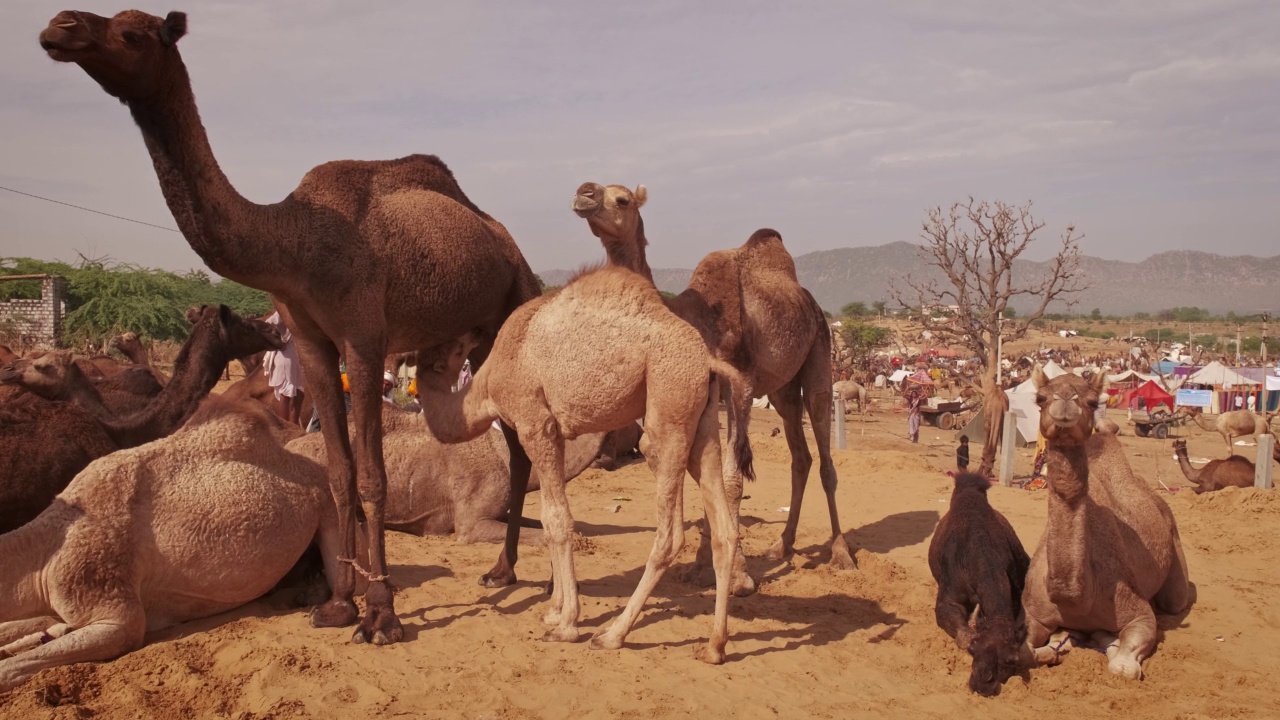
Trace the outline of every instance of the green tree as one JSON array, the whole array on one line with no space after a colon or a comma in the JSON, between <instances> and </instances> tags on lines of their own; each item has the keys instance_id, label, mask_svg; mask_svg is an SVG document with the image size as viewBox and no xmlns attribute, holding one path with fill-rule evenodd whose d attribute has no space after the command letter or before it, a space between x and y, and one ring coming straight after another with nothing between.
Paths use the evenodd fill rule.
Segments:
<instances>
[{"instance_id":1,"label":"green tree","mask_svg":"<svg viewBox=\"0 0 1280 720\"><path fill-rule=\"evenodd\" d=\"M888 328L855 319L845 319L837 330L837 363L841 369L848 371L861 366L878 350L889 345L892 338L892 331Z\"/></svg>"},{"instance_id":2,"label":"green tree","mask_svg":"<svg viewBox=\"0 0 1280 720\"><path fill-rule=\"evenodd\" d=\"M888 302L884 300L878 300L872 303L872 308L877 316L885 316Z\"/></svg>"},{"instance_id":3,"label":"green tree","mask_svg":"<svg viewBox=\"0 0 1280 720\"><path fill-rule=\"evenodd\" d=\"M1102 314L1099 308L1094 308L1090 314L1090 319L1097 321L1102 319Z\"/></svg>"},{"instance_id":4,"label":"green tree","mask_svg":"<svg viewBox=\"0 0 1280 720\"><path fill-rule=\"evenodd\" d=\"M845 317L862 317L868 315L869 311L865 302L855 301L846 304L840 309L840 314Z\"/></svg>"}]
</instances>

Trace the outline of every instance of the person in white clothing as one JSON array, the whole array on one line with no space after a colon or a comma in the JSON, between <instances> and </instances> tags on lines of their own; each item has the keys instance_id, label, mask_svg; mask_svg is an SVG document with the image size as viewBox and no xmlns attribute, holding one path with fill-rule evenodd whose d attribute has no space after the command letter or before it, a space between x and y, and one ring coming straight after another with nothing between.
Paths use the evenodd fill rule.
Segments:
<instances>
[{"instance_id":1,"label":"person in white clothing","mask_svg":"<svg viewBox=\"0 0 1280 720\"><path fill-rule=\"evenodd\" d=\"M278 327L284 346L280 351L269 351L264 355L263 371L273 392L273 409L278 416L287 422L299 424L304 395L302 370L291 332L282 322L278 310L264 321Z\"/></svg>"}]
</instances>

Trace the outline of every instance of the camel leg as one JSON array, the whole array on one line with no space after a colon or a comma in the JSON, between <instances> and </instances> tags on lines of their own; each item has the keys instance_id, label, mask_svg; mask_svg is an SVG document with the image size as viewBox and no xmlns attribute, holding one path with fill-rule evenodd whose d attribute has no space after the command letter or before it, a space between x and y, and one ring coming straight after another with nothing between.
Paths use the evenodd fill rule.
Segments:
<instances>
[{"instance_id":1,"label":"camel leg","mask_svg":"<svg viewBox=\"0 0 1280 720\"><path fill-rule=\"evenodd\" d=\"M1171 541L1173 545L1172 561L1165 581L1151 601L1154 609L1167 614L1176 614L1182 612L1191 603L1191 590L1185 557L1175 527L1175 533Z\"/></svg>"},{"instance_id":2,"label":"camel leg","mask_svg":"<svg viewBox=\"0 0 1280 720\"><path fill-rule=\"evenodd\" d=\"M1118 643L1113 643L1107 646L1108 667L1109 671L1130 679L1142 679L1142 661L1149 657L1156 644L1157 636L1157 625L1154 612L1147 606L1144 611L1126 625L1119 634Z\"/></svg>"},{"instance_id":3,"label":"camel leg","mask_svg":"<svg viewBox=\"0 0 1280 720\"><path fill-rule=\"evenodd\" d=\"M728 497L723 476L717 474L724 466L719 439L718 410L714 401L709 401L703 413L690 455L688 471L701 488L706 518L711 525L713 562L716 576L716 601L712 632L705 648L698 653L698 659L711 664L721 664L724 660L728 634L727 625L729 593L735 592L734 583L738 560L741 556L737 518L730 512ZM682 538L682 519L678 510L675 528ZM744 570L741 576L747 577Z\"/></svg>"},{"instance_id":4,"label":"camel leg","mask_svg":"<svg viewBox=\"0 0 1280 720\"><path fill-rule=\"evenodd\" d=\"M40 632L59 623L57 618L50 616L46 616L0 623L0 657L4 657L2 648L15 641L31 634Z\"/></svg>"},{"instance_id":5,"label":"camel leg","mask_svg":"<svg viewBox=\"0 0 1280 720\"><path fill-rule=\"evenodd\" d=\"M517 433L503 422L501 427L509 449L510 459L509 471L510 485L510 501L508 517L523 518L523 511L531 469L530 459L520 442ZM480 578L479 584L485 587L498 588L514 584L517 580L513 565L518 561L518 547L521 531L520 523L508 523L505 533L504 547L494 567Z\"/></svg>"},{"instance_id":6,"label":"camel leg","mask_svg":"<svg viewBox=\"0 0 1280 720\"><path fill-rule=\"evenodd\" d=\"M365 593L365 615L351 638L354 643L371 642L376 645L393 644L403 638L402 625L395 613L385 553L385 522L386 478L382 442L382 412L381 387L386 345L384 338L359 344L349 343L347 353L348 373L355 430L354 453L357 469L357 487L367 533L369 586Z\"/></svg>"},{"instance_id":7,"label":"camel leg","mask_svg":"<svg viewBox=\"0 0 1280 720\"><path fill-rule=\"evenodd\" d=\"M93 622L11 658L0 660L0 692L11 690L40 671L48 668L82 662L110 660L142 645L145 629L145 617L141 608L137 607L123 617Z\"/></svg>"},{"instance_id":8,"label":"camel leg","mask_svg":"<svg viewBox=\"0 0 1280 720\"><path fill-rule=\"evenodd\" d=\"M314 405L321 421L321 431L325 441L330 492L335 504L335 516L333 552L322 547L327 574L333 592L329 602L311 610L310 621L314 627L345 627L356 621L358 612L353 600L355 592L354 572L351 565L338 562L338 558L356 558L356 518L354 472L336 347L327 341L314 341L295 332L295 342L302 363L307 390L313 393Z\"/></svg>"},{"instance_id":9,"label":"camel leg","mask_svg":"<svg viewBox=\"0 0 1280 720\"><path fill-rule=\"evenodd\" d=\"M508 523L492 518L479 518L464 532L456 532L457 541L465 543L494 543L505 542L508 530ZM519 538L519 542L528 545L540 545L546 543L545 533L540 529L524 530ZM535 527L531 524L527 525L522 522L525 528ZM541 528L541 522L536 527ZM527 521L533 523L538 521Z\"/></svg>"},{"instance_id":10,"label":"camel leg","mask_svg":"<svg viewBox=\"0 0 1280 720\"><path fill-rule=\"evenodd\" d=\"M521 443L528 453L539 483L542 502L542 517L551 558L553 589L548 611L542 619L545 624L554 626L545 633L542 639L548 642L576 642L580 636L577 624L580 611L580 604L572 551L573 518L565 490L563 441L554 419L547 417L539 428L522 429L520 437Z\"/></svg>"},{"instance_id":11,"label":"camel leg","mask_svg":"<svg viewBox=\"0 0 1280 720\"><path fill-rule=\"evenodd\" d=\"M973 608L959 601L945 593L939 593L935 603L935 616L936 624L954 640L959 648L967 651L974 636L974 632L970 626L969 621Z\"/></svg>"},{"instance_id":12,"label":"camel leg","mask_svg":"<svg viewBox=\"0 0 1280 720\"><path fill-rule=\"evenodd\" d=\"M831 545L831 565L837 569L850 570L855 569L856 565L844 536L837 509L836 494L838 479L831 453L831 408L833 404L831 388L829 349L824 343L817 343L801 370L802 395L806 405L819 456L819 472L828 507L832 538ZM807 470L800 482L800 491L802 495L807 481ZM865 407L865 395L859 395L860 411ZM792 540L797 529L792 527ZM793 476L793 495L796 482ZM798 507L798 502L791 507Z\"/></svg>"},{"instance_id":13,"label":"camel leg","mask_svg":"<svg viewBox=\"0 0 1280 720\"><path fill-rule=\"evenodd\" d=\"M652 433L651 452L645 455L656 479L657 517L654 543L643 574L621 615L603 631L592 638L589 646L594 649L619 649L638 616L643 606L666 570L676 558L683 544L683 477L690 458L691 437L679 428L668 427L658 428L656 423L646 426L646 435ZM658 417L655 413L649 412L646 417Z\"/></svg>"},{"instance_id":14,"label":"camel leg","mask_svg":"<svg viewBox=\"0 0 1280 720\"><path fill-rule=\"evenodd\" d=\"M780 540L766 552L766 557L772 560L784 560L793 554L802 502L809 472L812 465L812 457L803 433L801 387L798 380L794 380L768 396L782 420L786 440L792 458L791 469L792 490L787 521Z\"/></svg>"}]
</instances>

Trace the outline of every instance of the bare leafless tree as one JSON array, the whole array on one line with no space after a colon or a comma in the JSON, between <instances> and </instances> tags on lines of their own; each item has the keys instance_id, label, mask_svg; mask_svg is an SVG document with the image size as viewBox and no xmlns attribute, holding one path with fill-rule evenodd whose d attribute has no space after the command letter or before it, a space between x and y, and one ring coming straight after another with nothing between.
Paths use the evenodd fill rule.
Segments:
<instances>
[{"instance_id":1,"label":"bare leafless tree","mask_svg":"<svg viewBox=\"0 0 1280 720\"><path fill-rule=\"evenodd\" d=\"M909 275L891 290L894 300L906 307L920 307L923 325L937 337L971 348L983 364L982 381L987 431L979 473L992 474L1005 403L997 379L997 354L1001 337L1005 343L1023 337L1033 321L1041 318L1054 300L1071 303L1070 295L1087 288L1080 267L1080 238L1073 225L1064 228L1057 253L1039 275L1014 279L1014 264L1046 225L1032 216L1032 202L1019 205L970 199L955 203L946 212L940 207L931 208L922 226L922 257L941 272L944 280L922 280ZM1012 301L1030 300L1034 309L1011 319L1005 315ZM936 309L954 306L940 318Z\"/></svg>"}]
</instances>

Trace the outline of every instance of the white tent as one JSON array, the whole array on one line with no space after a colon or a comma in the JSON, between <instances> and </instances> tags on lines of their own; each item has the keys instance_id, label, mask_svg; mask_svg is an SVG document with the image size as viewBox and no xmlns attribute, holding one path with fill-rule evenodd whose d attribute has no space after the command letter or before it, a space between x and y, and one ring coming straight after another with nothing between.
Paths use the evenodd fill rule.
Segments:
<instances>
[{"instance_id":1,"label":"white tent","mask_svg":"<svg viewBox=\"0 0 1280 720\"><path fill-rule=\"evenodd\" d=\"M1225 386L1258 385L1259 383L1228 368L1217 361L1213 361L1188 377L1185 383L1219 386Z\"/></svg>"},{"instance_id":2,"label":"white tent","mask_svg":"<svg viewBox=\"0 0 1280 720\"><path fill-rule=\"evenodd\" d=\"M1053 360L1049 360L1043 365L1042 370L1046 377L1051 380L1062 375L1067 374L1067 372L1055 362ZM1034 394L1034 389L1031 393Z\"/></svg>"},{"instance_id":3,"label":"white tent","mask_svg":"<svg viewBox=\"0 0 1280 720\"><path fill-rule=\"evenodd\" d=\"M1157 380L1159 376L1143 374L1131 369L1115 374L1108 374L1107 379L1108 383L1129 382L1144 382L1150 380Z\"/></svg>"},{"instance_id":4,"label":"white tent","mask_svg":"<svg viewBox=\"0 0 1280 720\"><path fill-rule=\"evenodd\" d=\"M895 383L901 382L905 378L910 375L909 371L900 369L895 371L889 376L888 381Z\"/></svg>"},{"instance_id":5,"label":"white tent","mask_svg":"<svg viewBox=\"0 0 1280 720\"><path fill-rule=\"evenodd\" d=\"M1036 403L1036 389L1032 381L1028 380L1005 392L1009 403L1009 411L1014 415L1016 428L1015 443L1019 446L1026 446L1036 443L1040 419L1039 407ZM960 431L972 440L985 438L985 416L980 412ZM1049 361L1041 368L1046 377L1051 379L1068 373L1053 361Z\"/></svg>"}]
</instances>

